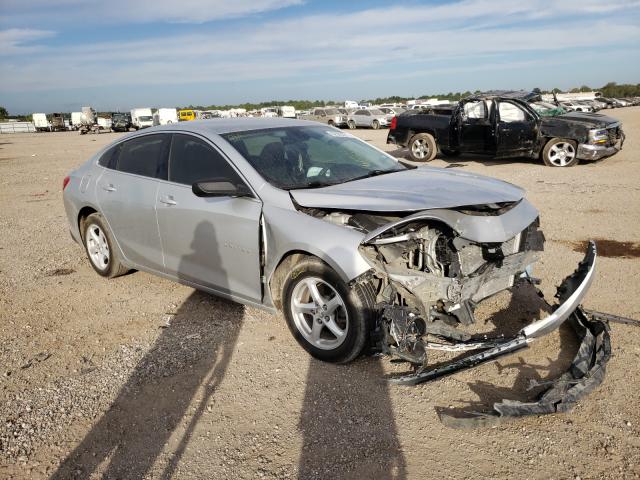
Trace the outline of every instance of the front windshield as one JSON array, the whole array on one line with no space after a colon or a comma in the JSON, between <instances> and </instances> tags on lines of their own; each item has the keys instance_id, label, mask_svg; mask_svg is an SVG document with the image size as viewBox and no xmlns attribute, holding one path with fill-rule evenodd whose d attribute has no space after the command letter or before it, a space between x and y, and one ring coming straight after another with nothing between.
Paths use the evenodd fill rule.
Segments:
<instances>
[{"instance_id":1,"label":"front windshield","mask_svg":"<svg viewBox=\"0 0 640 480\"><path fill-rule=\"evenodd\" d=\"M347 133L328 127L312 126L288 127L230 133L221 135L271 184L284 190L319 187L342 183L360 178L408 169L394 158L381 152Z\"/></svg>"},{"instance_id":2,"label":"front windshield","mask_svg":"<svg viewBox=\"0 0 640 480\"><path fill-rule=\"evenodd\" d=\"M327 109L325 109L326 114L329 115L335 115L339 114L339 111L337 109L333 109L329 108Z\"/></svg>"},{"instance_id":3,"label":"front windshield","mask_svg":"<svg viewBox=\"0 0 640 480\"><path fill-rule=\"evenodd\" d=\"M541 116L557 116L566 113L566 110L559 106L554 105L546 102L536 102L530 104L533 109Z\"/></svg>"},{"instance_id":4,"label":"front windshield","mask_svg":"<svg viewBox=\"0 0 640 480\"><path fill-rule=\"evenodd\" d=\"M152 116L140 116L138 117L140 121L152 121Z\"/></svg>"}]
</instances>

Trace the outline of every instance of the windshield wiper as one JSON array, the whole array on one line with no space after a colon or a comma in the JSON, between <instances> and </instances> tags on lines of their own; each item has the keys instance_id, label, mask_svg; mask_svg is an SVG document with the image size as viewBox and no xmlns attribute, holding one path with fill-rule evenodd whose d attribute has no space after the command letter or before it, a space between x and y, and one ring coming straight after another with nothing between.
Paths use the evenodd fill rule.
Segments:
<instances>
[{"instance_id":1,"label":"windshield wiper","mask_svg":"<svg viewBox=\"0 0 640 480\"><path fill-rule=\"evenodd\" d=\"M389 169L384 170L380 169L373 170L363 175L355 177L345 181L344 183L358 180L373 177L390 173L393 173L405 170L404 168L400 169L393 169L389 170Z\"/></svg>"}]
</instances>

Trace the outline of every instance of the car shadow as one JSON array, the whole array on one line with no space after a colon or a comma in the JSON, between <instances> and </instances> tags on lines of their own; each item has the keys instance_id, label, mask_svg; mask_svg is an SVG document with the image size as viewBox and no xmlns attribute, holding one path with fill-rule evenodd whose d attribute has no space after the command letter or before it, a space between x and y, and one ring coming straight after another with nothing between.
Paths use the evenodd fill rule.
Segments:
<instances>
[{"instance_id":1,"label":"car shadow","mask_svg":"<svg viewBox=\"0 0 640 480\"><path fill-rule=\"evenodd\" d=\"M348 365L336 365L310 359L305 394L298 427L303 435L303 445L299 462L298 479L348 478L359 479L407 479L405 460L398 437L394 413L380 358L374 357L364 357Z\"/></svg>"},{"instance_id":2,"label":"car shadow","mask_svg":"<svg viewBox=\"0 0 640 480\"><path fill-rule=\"evenodd\" d=\"M143 478L161 457L162 474L158 478L171 478L183 454L194 430L225 375L243 322L244 306L200 292L194 291L175 311L169 313L170 321L146 354L138 363L110 407L94 425L81 442L64 460L51 478L56 479L88 478L95 475L104 478ZM208 255L219 258L214 228L209 222L203 222L198 225L191 247L194 251L182 257L180 265Z\"/></svg>"}]
</instances>

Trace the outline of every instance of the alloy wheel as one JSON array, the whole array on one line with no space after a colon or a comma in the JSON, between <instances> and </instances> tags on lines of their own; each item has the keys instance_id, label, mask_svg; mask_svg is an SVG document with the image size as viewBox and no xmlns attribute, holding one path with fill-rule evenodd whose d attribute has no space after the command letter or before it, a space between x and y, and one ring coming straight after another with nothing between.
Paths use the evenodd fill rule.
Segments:
<instances>
[{"instance_id":1,"label":"alloy wheel","mask_svg":"<svg viewBox=\"0 0 640 480\"><path fill-rule=\"evenodd\" d=\"M291 296L290 307L295 326L306 341L316 348L324 350L331 350L340 346L346 339L349 326L348 314L345 302L335 288L320 278L314 277L309 277L300 281L295 287Z\"/></svg>"}]
</instances>

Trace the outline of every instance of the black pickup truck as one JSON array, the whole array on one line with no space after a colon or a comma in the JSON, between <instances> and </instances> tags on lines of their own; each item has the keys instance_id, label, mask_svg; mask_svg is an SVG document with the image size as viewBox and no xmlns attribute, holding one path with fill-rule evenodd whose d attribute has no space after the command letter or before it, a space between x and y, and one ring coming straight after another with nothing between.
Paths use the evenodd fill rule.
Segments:
<instances>
[{"instance_id":1,"label":"black pickup truck","mask_svg":"<svg viewBox=\"0 0 640 480\"><path fill-rule=\"evenodd\" d=\"M456 105L409 111L396 117L392 120L386 143L407 147L412 161L418 163L433 161L439 149L444 156L456 156L463 152L492 155L496 158L519 157L541 158L547 166L566 167L576 165L580 159L597 160L614 154L622 148L624 137L620 122L602 114L560 111L548 116L542 115L534 102L540 99L532 95L521 95L502 93L498 95L484 94L465 98Z\"/></svg>"}]
</instances>

